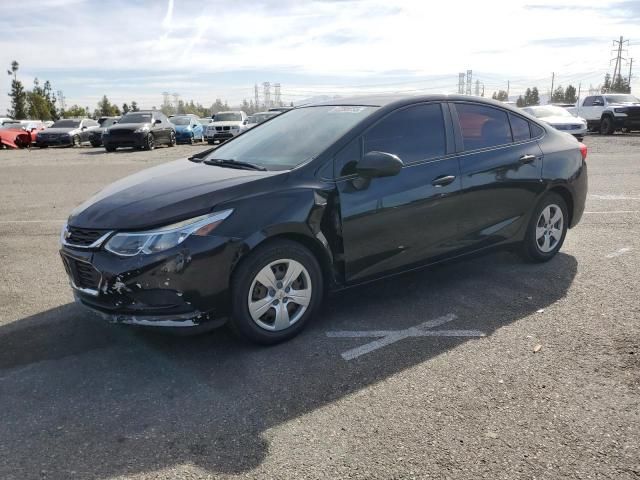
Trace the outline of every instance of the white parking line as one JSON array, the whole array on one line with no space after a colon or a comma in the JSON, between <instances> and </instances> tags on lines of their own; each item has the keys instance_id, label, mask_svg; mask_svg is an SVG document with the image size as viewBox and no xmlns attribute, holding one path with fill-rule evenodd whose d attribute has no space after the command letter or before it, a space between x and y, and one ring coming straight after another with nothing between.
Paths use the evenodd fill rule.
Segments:
<instances>
[{"instance_id":1,"label":"white parking line","mask_svg":"<svg viewBox=\"0 0 640 480\"><path fill-rule=\"evenodd\" d=\"M411 337L441 336L456 337L482 337L486 335L480 330L430 330L456 319L456 315L452 314L443 316L403 330L382 330L360 331L334 331L326 332L327 337L332 338L380 338L364 345L348 350L341 354L344 360L348 361L403 339Z\"/></svg>"},{"instance_id":2,"label":"white parking line","mask_svg":"<svg viewBox=\"0 0 640 480\"><path fill-rule=\"evenodd\" d=\"M617 211L584 211L584 214L619 214L636 213L640 213L640 210L619 210Z\"/></svg>"},{"instance_id":3,"label":"white parking line","mask_svg":"<svg viewBox=\"0 0 640 480\"><path fill-rule=\"evenodd\" d=\"M590 194L589 197L592 198L602 200L640 200L640 197L629 196L621 195L608 195Z\"/></svg>"},{"instance_id":4,"label":"white parking line","mask_svg":"<svg viewBox=\"0 0 640 480\"><path fill-rule=\"evenodd\" d=\"M625 247L621 248L615 252L606 255L606 258L614 258L622 255L632 250L632 248L630 247Z\"/></svg>"}]
</instances>

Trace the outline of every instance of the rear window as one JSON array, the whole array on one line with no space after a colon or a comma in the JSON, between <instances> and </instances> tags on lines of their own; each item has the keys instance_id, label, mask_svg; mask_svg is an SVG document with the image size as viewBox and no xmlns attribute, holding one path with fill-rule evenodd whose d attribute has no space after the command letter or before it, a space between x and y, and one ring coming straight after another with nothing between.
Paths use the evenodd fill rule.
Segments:
<instances>
[{"instance_id":1,"label":"rear window","mask_svg":"<svg viewBox=\"0 0 640 480\"><path fill-rule=\"evenodd\" d=\"M472 150L493 147L508 144L512 142L511 130L506 112L495 108L472 104L456 104L455 106L457 111L465 150Z\"/></svg>"}]
</instances>

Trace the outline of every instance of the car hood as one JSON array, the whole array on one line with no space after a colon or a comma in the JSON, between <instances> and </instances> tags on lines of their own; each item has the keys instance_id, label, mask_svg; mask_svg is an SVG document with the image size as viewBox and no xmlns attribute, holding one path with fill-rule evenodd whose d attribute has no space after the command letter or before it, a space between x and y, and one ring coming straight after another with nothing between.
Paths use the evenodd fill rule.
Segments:
<instances>
[{"instance_id":1,"label":"car hood","mask_svg":"<svg viewBox=\"0 0 640 480\"><path fill-rule=\"evenodd\" d=\"M79 131L79 128L68 128L70 127L63 128L59 127L57 128L48 128L44 131L42 132L46 132L48 134L65 134L73 132Z\"/></svg>"},{"instance_id":2,"label":"car hood","mask_svg":"<svg viewBox=\"0 0 640 480\"><path fill-rule=\"evenodd\" d=\"M640 106L640 103L636 102L611 102L610 101L609 106Z\"/></svg>"},{"instance_id":3,"label":"car hood","mask_svg":"<svg viewBox=\"0 0 640 480\"><path fill-rule=\"evenodd\" d=\"M550 124L560 124L564 125L567 124L571 124L584 123L583 119L577 117L557 116L552 116L548 117L544 117L539 119Z\"/></svg>"},{"instance_id":4,"label":"car hood","mask_svg":"<svg viewBox=\"0 0 640 480\"><path fill-rule=\"evenodd\" d=\"M125 123L123 124L116 124L109 127L105 130L113 131L114 130L135 130L139 128L145 127L145 126L149 128L151 127L151 123Z\"/></svg>"},{"instance_id":5,"label":"car hood","mask_svg":"<svg viewBox=\"0 0 640 480\"><path fill-rule=\"evenodd\" d=\"M192 127L188 125L176 125L174 126L177 132L178 131L186 131L191 129Z\"/></svg>"},{"instance_id":6,"label":"car hood","mask_svg":"<svg viewBox=\"0 0 640 480\"><path fill-rule=\"evenodd\" d=\"M242 125L242 121L222 121L218 122L213 122L207 125L210 126L240 126Z\"/></svg>"},{"instance_id":7,"label":"car hood","mask_svg":"<svg viewBox=\"0 0 640 480\"><path fill-rule=\"evenodd\" d=\"M274 177L284 178L283 172L243 170L203 164L181 159L142 171L122 179L106 187L73 211L68 221L69 225L82 228L128 230L141 230L169 224L207 213L220 203L260 190L262 182ZM252 184L251 188L247 188L247 184Z\"/></svg>"}]
</instances>

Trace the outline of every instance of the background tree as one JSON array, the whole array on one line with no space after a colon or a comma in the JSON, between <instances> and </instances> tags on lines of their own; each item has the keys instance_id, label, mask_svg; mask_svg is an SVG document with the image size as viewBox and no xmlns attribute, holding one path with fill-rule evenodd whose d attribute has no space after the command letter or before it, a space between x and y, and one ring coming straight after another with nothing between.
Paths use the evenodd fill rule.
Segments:
<instances>
[{"instance_id":1,"label":"background tree","mask_svg":"<svg viewBox=\"0 0 640 480\"><path fill-rule=\"evenodd\" d=\"M630 87L627 81L619 73L614 79L614 81L612 82L610 91L613 93L630 93Z\"/></svg>"},{"instance_id":2,"label":"background tree","mask_svg":"<svg viewBox=\"0 0 640 480\"><path fill-rule=\"evenodd\" d=\"M122 108L122 112L123 114L127 114L130 110L130 108L128 104L127 103L123 103Z\"/></svg>"},{"instance_id":3,"label":"background tree","mask_svg":"<svg viewBox=\"0 0 640 480\"><path fill-rule=\"evenodd\" d=\"M609 73L607 73L604 78L604 82L601 88L601 93L605 93L610 92L611 88L611 77Z\"/></svg>"},{"instance_id":4,"label":"background tree","mask_svg":"<svg viewBox=\"0 0 640 480\"><path fill-rule=\"evenodd\" d=\"M564 103L565 101L565 91L563 87L562 86L558 86L552 93L551 98L551 103Z\"/></svg>"},{"instance_id":5,"label":"background tree","mask_svg":"<svg viewBox=\"0 0 640 480\"><path fill-rule=\"evenodd\" d=\"M506 91L504 90L500 90L497 92L493 91L492 99L500 101L507 101L508 99L508 95Z\"/></svg>"},{"instance_id":6,"label":"background tree","mask_svg":"<svg viewBox=\"0 0 640 480\"><path fill-rule=\"evenodd\" d=\"M57 120L59 117L56 105L56 98L51 85L47 79L43 86L42 92L46 102L47 102L49 112L52 120Z\"/></svg>"},{"instance_id":7,"label":"background tree","mask_svg":"<svg viewBox=\"0 0 640 480\"><path fill-rule=\"evenodd\" d=\"M85 117L87 115L87 111L86 108L81 107L75 104L63 111L63 118Z\"/></svg>"},{"instance_id":8,"label":"background tree","mask_svg":"<svg viewBox=\"0 0 640 480\"><path fill-rule=\"evenodd\" d=\"M576 94L576 88L570 84L565 90L564 102L566 103L570 103L574 104L578 101Z\"/></svg>"},{"instance_id":9,"label":"background tree","mask_svg":"<svg viewBox=\"0 0 640 480\"><path fill-rule=\"evenodd\" d=\"M18 61L12 61L10 69L7 71L8 75L13 76L11 84L11 90L9 94L11 101L11 107L7 112L8 116L15 119L26 119L27 115L27 98L26 93L22 84L17 78L17 72L19 68Z\"/></svg>"},{"instance_id":10,"label":"background tree","mask_svg":"<svg viewBox=\"0 0 640 480\"><path fill-rule=\"evenodd\" d=\"M131 103L131 111L134 112L135 112L139 111L139 106L138 108L137 102L133 101Z\"/></svg>"},{"instance_id":11,"label":"background tree","mask_svg":"<svg viewBox=\"0 0 640 480\"><path fill-rule=\"evenodd\" d=\"M531 89L530 100L529 106L530 105L539 105L540 103L539 92L536 86Z\"/></svg>"},{"instance_id":12,"label":"background tree","mask_svg":"<svg viewBox=\"0 0 640 480\"><path fill-rule=\"evenodd\" d=\"M120 109L115 104L111 104L106 95L103 96L100 102L98 102L98 109L94 113L95 117L106 116L120 116Z\"/></svg>"},{"instance_id":13,"label":"background tree","mask_svg":"<svg viewBox=\"0 0 640 480\"><path fill-rule=\"evenodd\" d=\"M516 103L517 107L522 107L526 106L525 100L524 99L522 95L520 95L517 99Z\"/></svg>"}]
</instances>

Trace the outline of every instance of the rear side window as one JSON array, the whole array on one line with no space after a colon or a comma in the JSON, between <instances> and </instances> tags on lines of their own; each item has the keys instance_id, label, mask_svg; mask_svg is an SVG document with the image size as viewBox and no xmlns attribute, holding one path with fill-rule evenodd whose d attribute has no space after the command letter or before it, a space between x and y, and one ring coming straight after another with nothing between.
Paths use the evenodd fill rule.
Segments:
<instances>
[{"instance_id":1,"label":"rear side window","mask_svg":"<svg viewBox=\"0 0 640 480\"><path fill-rule=\"evenodd\" d=\"M527 140L531 138L530 130L528 121L522 118L512 114L509 114L513 139L515 142Z\"/></svg>"},{"instance_id":2,"label":"rear side window","mask_svg":"<svg viewBox=\"0 0 640 480\"><path fill-rule=\"evenodd\" d=\"M584 103L583 101L583 106L592 106L593 104L594 97L589 97L585 98Z\"/></svg>"},{"instance_id":3,"label":"rear side window","mask_svg":"<svg viewBox=\"0 0 640 480\"><path fill-rule=\"evenodd\" d=\"M379 151L397 155L405 164L417 161L436 158L444 155L446 142L443 116L440 104L424 104L413 106L391 113L364 134L364 152Z\"/></svg>"},{"instance_id":4,"label":"rear side window","mask_svg":"<svg viewBox=\"0 0 640 480\"><path fill-rule=\"evenodd\" d=\"M531 132L531 136L532 138L536 138L540 136L544 133L544 130L539 126L533 123L530 124Z\"/></svg>"},{"instance_id":5,"label":"rear side window","mask_svg":"<svg viewBox=\"0 0 640 480\"><path fill-rule=\"evenodd\" d=\"M472 150L497 146L508 144L512 142L511 130L508 120L507 113L499 109L473 104L456 104L455 106L458 116L465 150Z\"/></svg>"}]
</instances>

